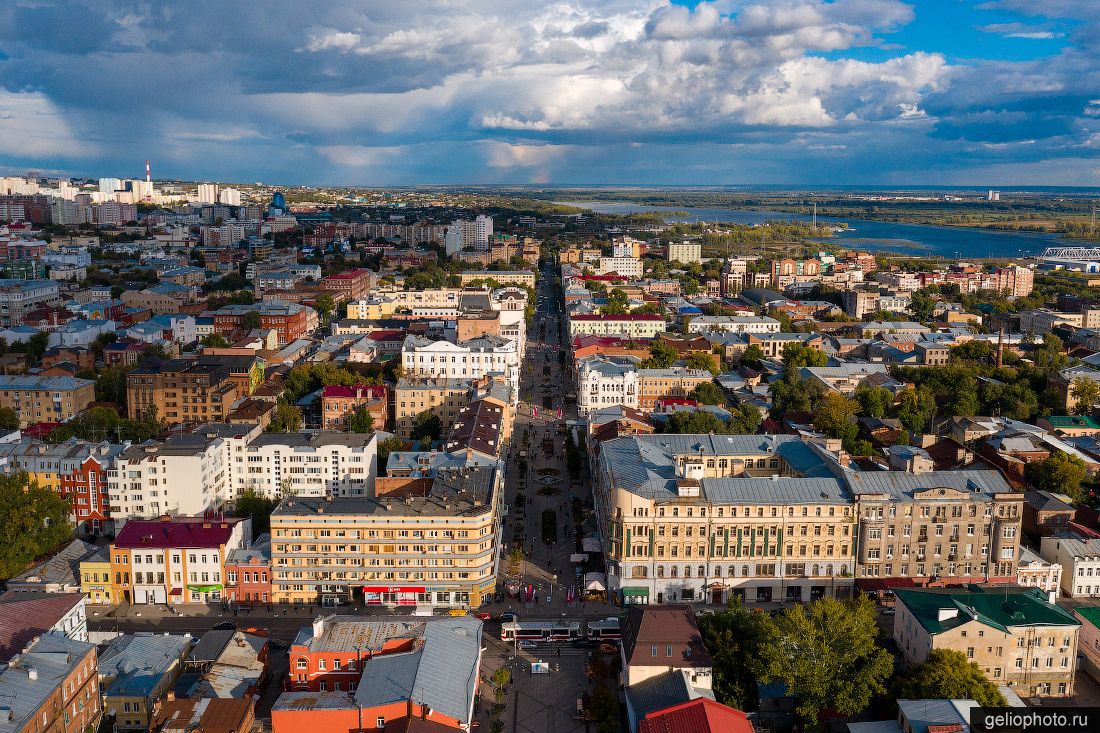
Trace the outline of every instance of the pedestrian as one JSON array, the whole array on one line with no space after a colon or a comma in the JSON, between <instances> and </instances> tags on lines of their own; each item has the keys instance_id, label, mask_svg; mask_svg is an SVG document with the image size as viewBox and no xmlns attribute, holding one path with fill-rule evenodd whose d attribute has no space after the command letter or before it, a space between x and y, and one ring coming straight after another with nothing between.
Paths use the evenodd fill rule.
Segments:
<instances>
[{"instance_id":1,"label":"pedestrian","mask_svg":"<svg viewBox=\"0 0 1100 733\"><path fill-rule=\"evenodd\" d=\"M561 655L561 649L559 646L557 649L557 656L560 657Z\"/></svg>"}]
</instances>

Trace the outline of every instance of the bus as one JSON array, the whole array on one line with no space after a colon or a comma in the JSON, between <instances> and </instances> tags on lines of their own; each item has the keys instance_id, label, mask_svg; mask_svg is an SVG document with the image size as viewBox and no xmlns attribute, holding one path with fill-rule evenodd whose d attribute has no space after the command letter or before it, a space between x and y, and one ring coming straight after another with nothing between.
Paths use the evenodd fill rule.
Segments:
<instances>
[{"instance_id":1,"label":"bus","mask_svg":"<svg viewBox=\"0 0 1100 733\"><path fill-rule=\"evenodd\" d=\"M565 642L577 640L581 638L580 622L576 621L513 621L501 623L501 641L517 641Z\"/></svg>"},{"instance_id":2,"label":"bus","mask_svg":"<svg viewBox=\"0 0 1100 733\"><path fill-rule=\"evenodd\" d=\"M611 617L597 621L587 623L587 638L592 641L621 640L622 636L620 626L620 620L616 617Z\"/></svg>"}]
</instances>

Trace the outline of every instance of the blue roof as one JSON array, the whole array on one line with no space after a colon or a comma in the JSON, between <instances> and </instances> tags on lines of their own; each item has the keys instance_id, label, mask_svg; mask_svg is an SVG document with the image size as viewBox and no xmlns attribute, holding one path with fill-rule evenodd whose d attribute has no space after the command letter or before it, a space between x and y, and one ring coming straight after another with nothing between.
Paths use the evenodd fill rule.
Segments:
<instances>
[{"instance_id":1,"label":"blue roof","mask_svg":"<svg viewBox=\"0 0 1100 733\"><path fill-rule=\"evenodd\" d=\"M112 679L105 692L106 696L149 696L164 677L185 657L191 646L191 637L180 635L157 635L146 632L117 636L99 658L98 669L100 676Z\"/></svg>"}]
</instances>

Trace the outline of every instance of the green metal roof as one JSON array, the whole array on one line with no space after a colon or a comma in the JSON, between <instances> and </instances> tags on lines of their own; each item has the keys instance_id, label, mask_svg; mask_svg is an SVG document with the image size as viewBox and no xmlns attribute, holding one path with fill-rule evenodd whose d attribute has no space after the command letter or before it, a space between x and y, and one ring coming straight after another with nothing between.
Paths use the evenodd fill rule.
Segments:
<instances>
[{"instance_id":1,"label":"green metal roof","mask_svg":"<svg viewBox=\"0 0 1100 733\"><path fill-rule=\"evenodd\" d=\"M1045 418L1054 429L1074 428L1079 429L1083 428L1092 429L1100 429L1100 423L1090 416L1078 416L1074 415L1064 416L1056 416L1052 415Z\"/></svg>"},{"instance_id":2,"label":"green metal roof","mask_svg":"<svg viewBox=\"0 0 1100 733\"><path fill-rule=\"evenodd\" d=\"M1094 606L1083 606L1075 609L1079 615L1095 627L1100 628L1100 607Z\"/></svg>"},{"instance_id":3,"label":"green metal roof","mask_svg":"<svg viewBox=\"0 0 1100 733\"><path fill-rule=\"evenodd\" d=\"M894 591L897 600L905 605L923 627L933 636L974 620L1006 632L1008 627L1034 625L1057 626L1077 626L1081 623L1068 611L1054 604L1048 603L1045 594L1040 590L1006 586L997 587L971 585L964 588L936 589L898 589ZM941 619L939 614L942 609L956 612L954 616Z\"/></svg>"}]
</instances>

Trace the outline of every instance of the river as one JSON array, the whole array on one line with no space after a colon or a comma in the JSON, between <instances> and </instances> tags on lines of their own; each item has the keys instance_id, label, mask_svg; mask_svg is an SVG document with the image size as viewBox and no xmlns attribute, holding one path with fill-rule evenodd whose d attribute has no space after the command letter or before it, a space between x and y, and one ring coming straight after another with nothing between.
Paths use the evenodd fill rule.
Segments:
<instances>
[{"instance_id":1,"label":"river","mask_svg":"<svg viewBox=\"0 0 1100 733\"><path fill-rule=\"evenodd\" d=\"M841 220L818 215L817 221L822 224L847 224L849 228L839 232L828 243L841 242L846 246L860 249L899 252L915 255L935 255L953 258L1014 257L1039 254L1047 247L1074 244L1075 240L1066 239L1056 233L1034 233L850 219ZM559 201L555 203L589 209L599 213L624 214L647 212L687 212L686 216L669 216L668 221L696 222L705 221L744 224L760 224L770 220L809 221L810 215L772 211L642 205L625 202L591 201Z\"/></svg>"}]
</instances>

